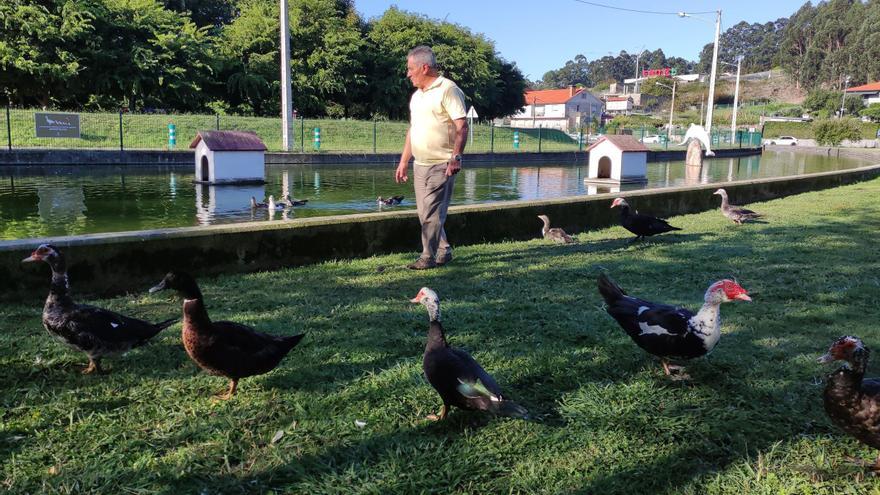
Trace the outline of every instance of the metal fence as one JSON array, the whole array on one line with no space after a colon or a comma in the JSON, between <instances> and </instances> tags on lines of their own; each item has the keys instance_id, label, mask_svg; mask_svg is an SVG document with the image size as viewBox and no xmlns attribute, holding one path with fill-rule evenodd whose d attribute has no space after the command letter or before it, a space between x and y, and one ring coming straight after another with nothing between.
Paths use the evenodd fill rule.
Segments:
<instances>
[{"instance_id":1,"label":"metal fence","mask_svg":"<svg viewBox=\"0 0 880 495\"><path fill-rule=\"evenodd\" d=\"M270 151L282 151L280 118L215 115L108 113L72 113L54 112L54 120L40 110L6 108L5 118L0 119L0 136L6 138L6 149L186 150L199 130L251 130L262 138ZM298 118L293 125L293 151L305 153L337 152L346 153L396 153L401 151L408 126L406 122ZM587 128L570 133L554 129L528 129L476 124L471 127L467 148L468 152L498 153L576 151L585 149L599 134L590 135ZM629 128L598 128L599 133L631 134L651 148L664 149L680 140L686 130L676 129L667 136L666 130L651 127ZM722 147L761 146L761 133L738 132L734 138L716 128L713 132L713 146ZM47 131L38 132L38 126L62 120L69 115L78 115L77 137L44 137Z\"/></svg>"}]
</instances>

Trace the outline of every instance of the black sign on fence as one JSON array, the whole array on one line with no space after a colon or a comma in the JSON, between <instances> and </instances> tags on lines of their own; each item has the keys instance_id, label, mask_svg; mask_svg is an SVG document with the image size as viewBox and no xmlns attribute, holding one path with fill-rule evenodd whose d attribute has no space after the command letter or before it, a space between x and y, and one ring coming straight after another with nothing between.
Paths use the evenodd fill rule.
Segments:
<instances>
[{"instance_id":1,"label":"black sign on fence","mask_svg":"<svg viewBox=\"0 0 880 495\"><path fill-rule=\"evenodd\" d=\"M36 137L61 138L80 138L80 117L78 114L62 113L45 113L35 112L34 115Z\"/></svg>"}]
</instances>

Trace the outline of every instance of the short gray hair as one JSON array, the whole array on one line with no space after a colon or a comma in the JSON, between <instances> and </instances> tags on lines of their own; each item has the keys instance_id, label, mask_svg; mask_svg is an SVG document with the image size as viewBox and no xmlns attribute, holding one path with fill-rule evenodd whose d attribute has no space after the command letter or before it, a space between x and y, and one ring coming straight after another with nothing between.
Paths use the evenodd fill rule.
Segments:
<instances>
[{"instance_id":1,"label":"short gray hair","mask_svg":"<svg viewBox=\"0 0 880 495\"><path fill-rule=\"evenodd\" d=\"M432 68L436 68L436 60L435 55L431 47L425 45L421 45L411 49L408 53L407 58L410 58L421 66L422 65L426 65Z\"/></svg>"}]
</instances>

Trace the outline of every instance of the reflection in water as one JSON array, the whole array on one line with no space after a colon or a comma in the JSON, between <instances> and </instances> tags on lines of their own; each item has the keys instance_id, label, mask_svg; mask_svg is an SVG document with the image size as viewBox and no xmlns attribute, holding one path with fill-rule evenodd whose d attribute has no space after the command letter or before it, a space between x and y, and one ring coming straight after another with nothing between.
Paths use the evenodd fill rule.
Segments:
<instances>
[{"instance_id":1,"label":"reflection in water","mask_svg":"<svg viewBox=\"0 0 880 495\"><path fill-rule=\"evenodd\" d=\"M268 167L267 184L259 186L234 186L190 185L193 178L192 167L156 166L9 167L3 173L9 178L0 181L0 240L97 232L110 232L274 219L279 220L328 215L379 211L375 198L402 195L409 199L394 209L412 209L412 183L396 184L393 179L394 166L297 165ZM688 167L682 162L649 162L646 184L605 185L584 183L586 165L471 166L464 169L463 185L457 185L452 200L453 205L498 201L536 199L618 192L635 189L702 184L715 182L810 173L868 165L867 160L843 159L785 151L740 158L706 159L701 167ZM280 201L286 196L310 200L307 206L270 213L266 209L250 210L249 203L251 195L263 202L271 193Z\"/></svg>"}]
</instances>

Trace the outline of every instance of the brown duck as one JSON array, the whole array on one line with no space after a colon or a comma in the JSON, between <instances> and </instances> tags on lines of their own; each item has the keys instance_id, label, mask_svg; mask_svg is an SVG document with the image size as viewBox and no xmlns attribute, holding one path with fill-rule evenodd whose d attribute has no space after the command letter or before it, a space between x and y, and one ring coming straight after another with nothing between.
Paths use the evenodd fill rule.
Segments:
<instances>
[{"instance_id":1,"label":"brown duck","mask_svg":"<svg viewBox=\"0 0 880 495\"><path fill-rule=\"evenodd\" d=\"M835 361L844 361L845 365L828 375L824 395L824 406L827 414L832 421L846 432L861 442L876 449L880 449L880 379L864 379L869 357L869 350L857 336L843 336L833 343L826 354L819 358L819 363L829 363ZM880 471L880 455L870 467L871 471Z\"/></svg>"},{"instance_id":2,"label":"brown duck","mask_svg":"<svg viewBox=\"0 0 880 495\"><path fill-rule=\"evenodd\" d=\"M151 293L167 289L175 289L184 299L182 340L189 357L203 369L209 373L226 377L231 380L227 394L221 395L221 399L229 399L235 394L238 382L241 378L266 373L274 369L287 354L300 342L304 334L286 337L270 335L258 332L249 326L227 321L211 322L204 304L202 293L193 277L183 272L169 272L156 287L150 288Z\"/></svg>"},{"instance_id":3,"label":"brown duck","mask_svg":"<svg viewBox=\"0 0 880 495\"><path fill-rule=\"evenodd\" d=\"M542 235L545 239L551 240L557 243L567 244L574 243L574 239L561 228L550 228L550 218L546 215L538 215L538 218L543 222Z\"/></svg>"}]
</instances>

